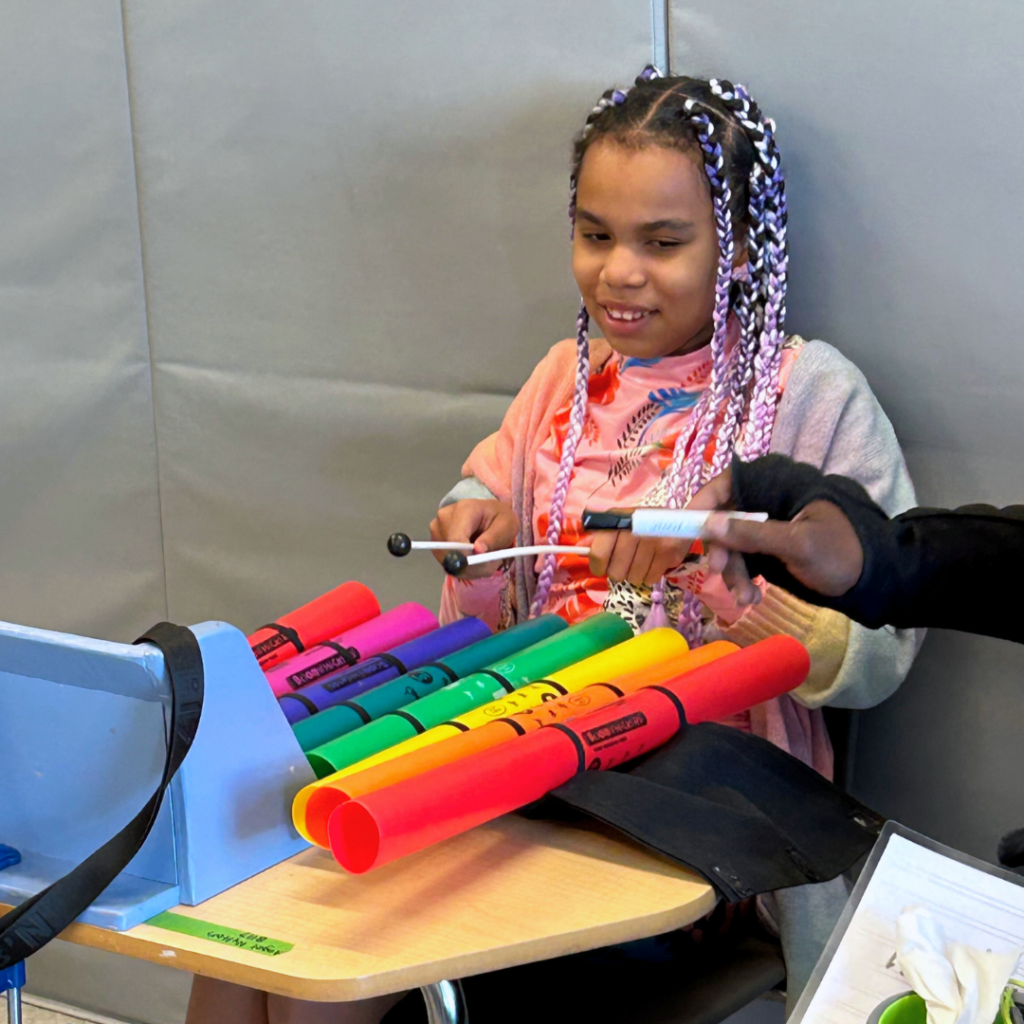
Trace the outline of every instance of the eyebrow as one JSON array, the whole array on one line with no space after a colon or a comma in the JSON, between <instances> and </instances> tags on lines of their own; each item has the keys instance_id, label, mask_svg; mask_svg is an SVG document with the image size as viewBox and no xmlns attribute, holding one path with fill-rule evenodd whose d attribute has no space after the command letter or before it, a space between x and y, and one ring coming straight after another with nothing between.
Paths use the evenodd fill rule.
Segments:
<instances>
[{"instance_id":1,"label":"eyebrow","mask_svg":"<svg viewBox=\"0 0 1024 1024\"><path fill-rule=\"evenodd\" d=\"M663 230L678 231L682 232L694 228L694 223L680 219L667 218L640 225L640 230L645 233L651 233ZM596 215L584 209L577 209L576 214L577 218L586 220L598 226L605 226L604 221Z\"/></svg>"}]
</instances>

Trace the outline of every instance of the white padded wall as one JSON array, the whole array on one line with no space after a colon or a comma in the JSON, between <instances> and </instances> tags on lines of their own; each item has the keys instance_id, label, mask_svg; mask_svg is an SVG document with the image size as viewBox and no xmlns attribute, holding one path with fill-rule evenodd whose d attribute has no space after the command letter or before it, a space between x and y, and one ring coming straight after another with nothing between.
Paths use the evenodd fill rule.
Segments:
<instances>
[{"instance_id":1,"label":"white padded wall","mask_svg":"<svg viewBox=\"0 0 1024 1024\"><path fill-rule=\"evenodd\" d=\"M455 480L473 443L496 427L509 399L549 345L573 331L576 299L570 276L565 203L571 137L606 86L631 79L651 57L650 10L647 0L572 2L325 3L321 0L184 0L174 4L127 0L126 19L153 352L170 614L186 621L216 614L246 627L257 625L347 577L371 583L387 605L412 598L437 606L441 572L427 555L394 563L383 544L395 528L423 536L438 500Z\"/></svg>"},{"instance_id":2,"label":"white padded wall","mask_svg":"<svg viewBox=\"0 0 1024 1024\"><path fill-rule=\"evenodd\" d=\"M0 378L0 619L128 641L166 614L154 448L154 429L133 161L120 8L109 0L58 0L43 5L28 0L4 0L0 36L0 226L0 329L5 363Z\"/></svg>"},{"instance_id":3,"label":"white padded wall","mask_svg":"<svg viewBox=\"0 0 1024 1024\"><path fill-rule=\"evenodd\" d=\"M1024 85L1018 41L1024 31L1024 8L1008 0L923 2L781 0L768 5L751 0L675 0L671 14L672 65L676 73L708 73L743 81L779 127L778 137L788 172L791 253L789 329L833 342L863 369L896 426L923 504L1008 503L1024 501L1024 416L1020 226L1024 221L1024 195L1017 171L1024 159ZM860 716L854 778L856 793L886 813L980 856L992 859L999 834L1024 823L1012 724L1019 718L1024 649L949 633L930 637L904 687L883 706ZM973 589L969 578L948 599L954 603L1005 599Z\"/></svg>"}]
</instances>

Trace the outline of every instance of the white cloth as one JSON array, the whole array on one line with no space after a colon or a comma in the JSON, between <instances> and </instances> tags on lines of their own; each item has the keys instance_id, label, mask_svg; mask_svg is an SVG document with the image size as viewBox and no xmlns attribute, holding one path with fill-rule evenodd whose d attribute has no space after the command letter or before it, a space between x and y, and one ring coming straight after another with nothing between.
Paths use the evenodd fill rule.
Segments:
<instances>
[{"instance_id":1,"label":"white cloth","mask_svg":"<svg viewBox=\"0 0 1024 1024\"><path fill-rule=\"evenodd\" d=\"M982 950L948 940L942 927L926 907L912 907L904 910L897 921L897 962L910 985L926 1002L928 1024L994 1024L1001 996L1021 953L1019 948L1001 952Z\"/></svg>"}]
</instances>

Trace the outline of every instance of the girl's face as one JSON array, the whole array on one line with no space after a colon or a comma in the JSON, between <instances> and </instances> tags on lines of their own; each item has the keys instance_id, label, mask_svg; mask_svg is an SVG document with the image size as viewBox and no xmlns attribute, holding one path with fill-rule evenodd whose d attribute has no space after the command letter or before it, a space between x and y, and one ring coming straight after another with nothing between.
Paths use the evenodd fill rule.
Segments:
<instances>
[{"instance_id":1,"label":"girl's face","mask_svg":"<svg viewBox=\"0 0 1024 1024\"><path fill-rule=\"evenodd\" d=\"M719 249L710 190L700 156L652 144L641 149L626 148L606 138L596 142L586 151L578 177L575 234L573 246L573 273L591 318L615 351L632 358L653 358L692 351L708 343L712 336Z\"/></svg>"}]
</instances>

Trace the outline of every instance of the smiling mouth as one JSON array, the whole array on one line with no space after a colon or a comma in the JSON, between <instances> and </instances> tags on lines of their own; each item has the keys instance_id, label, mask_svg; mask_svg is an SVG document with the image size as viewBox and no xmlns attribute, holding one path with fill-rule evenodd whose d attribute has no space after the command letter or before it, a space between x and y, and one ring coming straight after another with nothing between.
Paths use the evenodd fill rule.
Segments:
<instances>
[{"instance_id":1,"label":"smiling mouth","mask_svg":"<svg viewBox=\"0 0 1024 1024\"><path fill-rule=\"evenodd\" d=\"M613 321L623 323L631 323L643 320L648 319L655 314L658 310L628 309L613 309L603 305L604 311L608 318Z\"/></svg>"}]
</instances>

